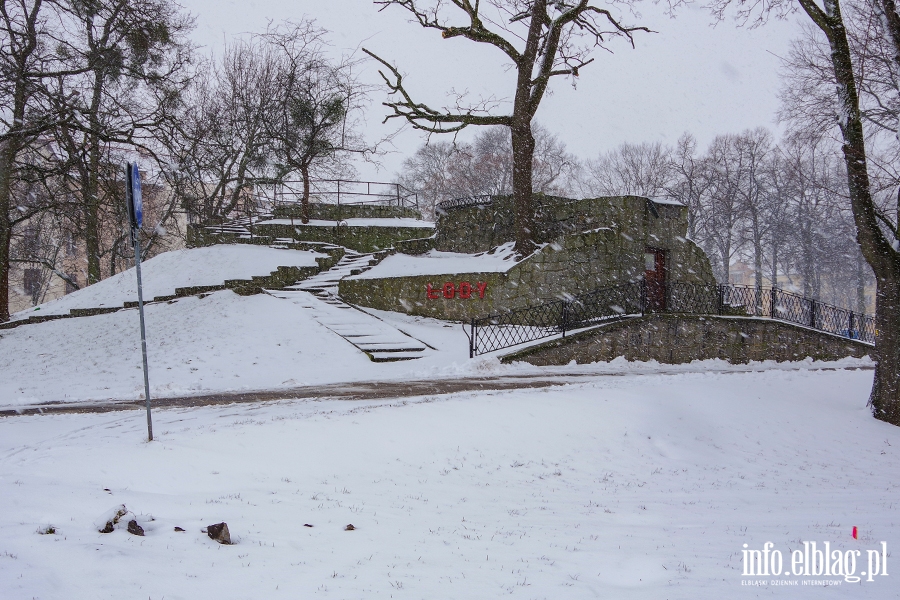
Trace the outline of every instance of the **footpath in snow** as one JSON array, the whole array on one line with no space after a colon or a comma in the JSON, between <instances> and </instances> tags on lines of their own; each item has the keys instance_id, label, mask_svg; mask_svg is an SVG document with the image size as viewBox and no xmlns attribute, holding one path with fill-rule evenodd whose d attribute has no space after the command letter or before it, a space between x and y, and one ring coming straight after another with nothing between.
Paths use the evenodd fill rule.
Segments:
<instances>
[{"instance_id":1,"label":"footpath in snow","mask_svg":"<svg viewBox=\"0 0 900 600\"><path fill-rule=\"evenodd\" d=\"M156 411L154 443L147 443L141 412L0 418L0 598L82 599L305 598L580 598L720 600L724 598L896 599L896 552L900 539L896 502L900 488L900 429L872 419L865 405L872 371L768 371L751 373L689 373L598 378L562 388L433 396L372 402L300 401ZM860 551L853 575L823 577L790 573L777 577L744 575L743 550L762 550L769 541L791 568L790 555L809 541L845 554ZM123 524L110 534L99 534L95 521L123 503L146 532L144 538L128 534ZM889 575L865 578L867 550L878 550L887 543ZM204 526L226 521L236 545L220 546L200 531Z\"/></svg>"}]
</instances>

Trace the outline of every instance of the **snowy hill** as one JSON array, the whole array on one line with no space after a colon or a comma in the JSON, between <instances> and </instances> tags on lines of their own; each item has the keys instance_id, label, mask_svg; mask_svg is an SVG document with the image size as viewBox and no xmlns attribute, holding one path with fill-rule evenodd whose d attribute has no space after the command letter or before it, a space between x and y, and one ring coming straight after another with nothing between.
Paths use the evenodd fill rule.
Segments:
<instances>
[{"instance_id":1,"label":"snowy hill","mask_svg":"<svg viewBox=\"0 0 900 600\"><path fill-rule=\"evenodd\" d=\"M316 258L326 256L315 252L279 249L241 244L234 244L172 251L160 254L142 263L142 277L144 298L146 302L157 296L172 295L178 287L221 285L227 279L248 279L253 276L267 275L281 266L316 267ZM136 269L132 268L58 299L18 313L12 317L18 319L39 315L67 314L71 309L122 306L126 301L137 301Z\"/></svg>"}]
</instances>

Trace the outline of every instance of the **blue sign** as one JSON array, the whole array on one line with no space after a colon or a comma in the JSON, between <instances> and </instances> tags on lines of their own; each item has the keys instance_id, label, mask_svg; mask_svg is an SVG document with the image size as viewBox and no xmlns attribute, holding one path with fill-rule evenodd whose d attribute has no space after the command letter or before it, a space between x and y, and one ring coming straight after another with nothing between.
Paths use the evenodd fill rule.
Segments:
<instances>
[{"instance_id":1,"label":"blue sign","mask_svg":"<svg viewBox=\"0 0 900 600\"><path fill-rule=\"evenodd\" d=\"M140 175L137 163L133 163L130 167L130 179L129 183L132 213L134 219L133 223L138 228L142 227L142 214L143 210L142 203L142 192Z\"/></svg>"}]
</instances>

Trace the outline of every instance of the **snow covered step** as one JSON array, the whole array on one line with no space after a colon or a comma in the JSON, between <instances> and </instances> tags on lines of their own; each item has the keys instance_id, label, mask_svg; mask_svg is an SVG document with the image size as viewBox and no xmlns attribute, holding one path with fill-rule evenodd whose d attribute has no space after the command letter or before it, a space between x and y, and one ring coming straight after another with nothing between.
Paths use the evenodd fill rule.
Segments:
<instances>
[{"instance_id":1,"label":"snow covered step","mask_svg":"<svg viewBox=\"0 0 900 600\"><path fill-rule=\"evenodd\" d=\"M290 301L304 309L311 309L315 320L366 354L375 362L386 362L418 359L430 348L426 344L391 326L375 316L357 309L343 302L336 296L323 292L314 295L309 291L296 289L300 286L290 286L295 289L274 290L268 291L271 296Z\"/></svg>"},{"instance_id":2,"label":"snow covered step","mask_svg":"<svg viewBox=\"0 0 900 600\"><path fill-rule=\"evenodd\" d=\"M334 267L286 288L290 290L308 291L316 293L325 292L335 294L340 280L349 275L363 272L371 268L376 261L373 254L362 254L352 251L347 251L341 260Z\"/></svg>"},{"instance_id":3,"label":"snow covered step","mask_svg":"<svg viewBox=\"0 0 900 600\"><path fill-rule=\"evenodd\" d=\"M367 353L373 362L391 362L417 359L421 357L421 354L417 352L385 352L371 351Z\"/></svg>"}]
</instances>

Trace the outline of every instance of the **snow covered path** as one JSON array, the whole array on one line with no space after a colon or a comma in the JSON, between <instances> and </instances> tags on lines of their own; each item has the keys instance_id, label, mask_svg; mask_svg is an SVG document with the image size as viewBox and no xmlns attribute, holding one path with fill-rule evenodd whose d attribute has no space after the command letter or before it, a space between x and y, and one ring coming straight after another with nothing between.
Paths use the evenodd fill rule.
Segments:
<instances>
[{"instance_id":1,"label":"snow covered path","mask_svg":"<svg viewBox=\"0 0 900 600\"><path fill-rule=\"evenodd\" d=\"M7 598L428 598L686 598L896 598L896 551L889 558L889 576L828 587L743 586L741 573L743 544L758 550L769 540L785 554L807 541L830 542L833 549L866 551L886 541L889 552L900 544L897 497L900 486L900 430L872 419L865 405L872 371L771 370L752 373L690 373L595 378L564 387L357 402L309 400L156 411L157 442L146 444L143 417L135 412L0 418L0 597ZM148 535L140 539L123 531L98 534L92 521L121 502L137 514ZM222 547L199 532L201 526L225 520L238 544ZM859 541L850 538L851 527L859 526ZM56 534L37 534L51 524Z\"/></svg>"}]
</instances>

